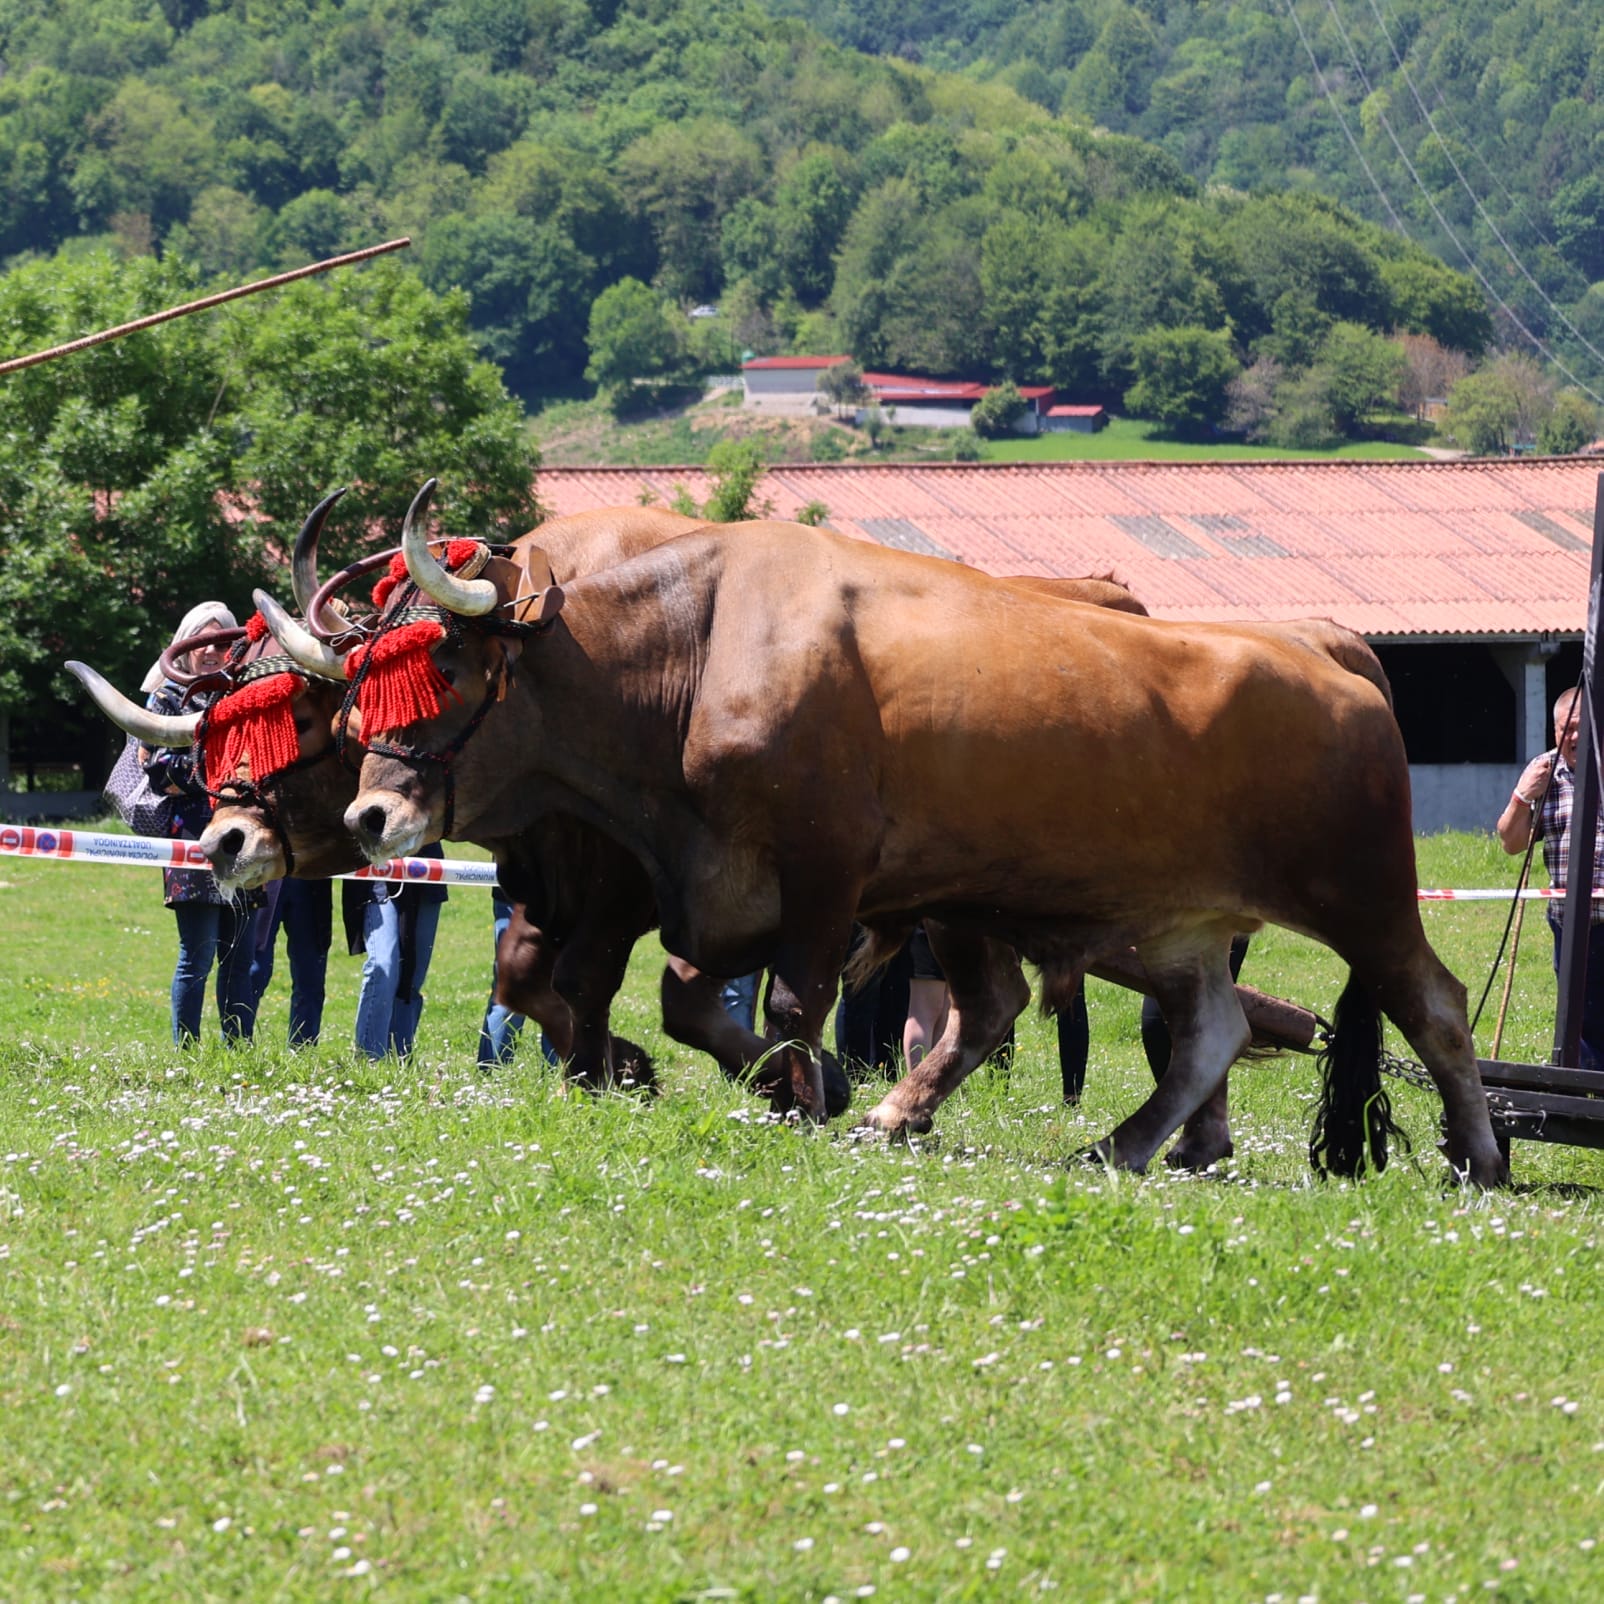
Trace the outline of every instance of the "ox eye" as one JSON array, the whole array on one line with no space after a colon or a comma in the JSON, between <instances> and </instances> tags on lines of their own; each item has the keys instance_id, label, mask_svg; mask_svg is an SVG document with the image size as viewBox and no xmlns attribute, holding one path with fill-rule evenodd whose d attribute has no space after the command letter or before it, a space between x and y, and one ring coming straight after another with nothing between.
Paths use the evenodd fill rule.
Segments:
<instances>
[{"instance_id":1,"label":"ox eye","mask_svg":"<svg viewBox=\"0 0 1604 1604\"><path fill-rule=\"evenodd\" d=\"M454 686L457 678L457 671L453 668L447 667L440 670L442 678L448 686Z\"/></svg>"}]
</instances>

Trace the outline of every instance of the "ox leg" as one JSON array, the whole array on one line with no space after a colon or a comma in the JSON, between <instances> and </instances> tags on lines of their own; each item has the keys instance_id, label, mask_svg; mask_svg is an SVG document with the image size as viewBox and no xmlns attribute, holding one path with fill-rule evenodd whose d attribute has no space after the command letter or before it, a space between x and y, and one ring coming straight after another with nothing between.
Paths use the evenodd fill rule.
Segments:
<instances>
[{"instance_id":1,"label":"ox leg","mask_svg":"<svg viewBox=\"0 0 1604 1604\"><path fill-rule=\"evenodd\" d=\"M847 1107L851 1091L835 1059L822 1054L821 1040L824 1025L835 1003L849 941L851 922L849 917L833 921L829 927L786 934L778 949L764 1002L767 1042L764 1048L774 1066L774 1088L769 1097L777 1111L797 1110L805 1116L821 1122Z\"/></svg>"},{"instance_id":2,"label":"ox leg","mask_svg":"<svg viewBox=\"0 0 1604 1604\"><path fill-rule=\"evenodd\" d=\"M664 1030L672 1039L713 1057L725 1075L785 1109L793 1106L790 1088L778 1055L772 1052L772 1043L740 1024L724 1008L720 995L723 983L680 958L669 956L661 984ZM850 1086L829 1053L823 1053L823 1077L826 1110L832 1117L844 1111L850 1100Z\"/></svg>"},{"instance_id":3,"label":"ox leg","mask_svg":"<svg viewBox=\"0 0 1604 1604\"><path fill-rule=\"evenodd\" d=\"M664 969L660 991L665 1033L673 1040L712 1056L729 1079L741 1080L767 1049L762 1037L744 1027L727 1012L720 1001L721 981L672 954ZM754 1089L767 1090L763 1082L756 1080Z\"/></svg>"},{"instance_id":4,"label":"ox leg","mask_svg":"<svg viewBox=\"0 0 1604 1604\"><path fill-rule=\"evenodd\" d=\"M1198 1110L1185 1121L1180 1138L1164 1157L1167 1167L1201 1172L1235 1153L1228 1123L1228 1072ZM1166 1072L1170 1054L1170 1035L1159 1003L1150 997L1143 1002L1141 1029L1144 1048L1156 1080ZM1230 945L1229 966L1233 980L1238 977L1247 948L1247 936L1236 935Z\"/></svg>"},{"instance_id":5,"label":"ox leg","mask_svg":"<svg viewBox=\"0 0 1604 1604\"><path fill-rule=\"evenodd\" d=\"M1142 952L1142 957L1154 982L1154 990L1171 1030L1172 1046L1169 1064L1150 1098L1098 1145L1095 1151L1121 1168L1143 1171L1167 1137L1202 1110L1206 1122L1211 1099L1219 1099L1217 1112L1223 1121L1224 1078L1230 1064L1251 1042L1251 1032L1235 993L1227 958L1226 942L1210 942L1205 948L1185 954Z\"/></svg>"},{"instance_id":6,"label":"ox leg","mask_svg":"<svg viewBox=\"0 0 1604 1604\"><path fill-rule=\"evenodd\" d=\"M1508 1161L1494 1135L1468 1024L1465 989L1434 954L1421 931L1413 952L1396 962L1355 965L1356 972L1373 987L1380 1007L1396 1024L1431 1075L1443 1102L1448 1159L1456 1174L1483 1188L1504 1185L1509 1179Z\"/></svg>"},{"instance_id":7,"label":"ox leg","mask_svg":"<svg viewBox=\"0 0 1604 1604\"><path fill-rule=\"evenodd\" d=\"M538 1024L560 1059L567 1060L573 1053L574 1020L571 1009L554 987L553 976L559 951L540 929L529 922L519 904L497 946L495 1001Z\"/></svg>"},{"instance_id":8,"label":"ox leg","mask_svg":"<svg viewBox=\"0 0 1604 1604\"><path fill-rule=\"evenodd\" d=\"M628 1051L628 1044L615 1042L609 1028L611 1002L623 984L634 937L622 931L592 932L593 940L572 939L563 945L554 974L555 987L569 1005L573 1018L572 1049L564 1063L568 1080L591 1090L623 1084L649 1084L652 1078L650 1063L638 1050Z\"/></svg>"},{"instance_id":9,"label":"ox leg","mask_svg":"<svg viewBox=\"0 0 1604 1604\"><path fill-rule=\"evenodd\" d=\"M1008 1029L1029 1000L1030 992L1014 949L985 936L926 921L932 947L946 975L951 997L947 1026L934 1047L865 1117L864 1126L894 1134L917 1134L931 1130L937 1108L1004 1039Z\"/></svg>"}]
</instances>

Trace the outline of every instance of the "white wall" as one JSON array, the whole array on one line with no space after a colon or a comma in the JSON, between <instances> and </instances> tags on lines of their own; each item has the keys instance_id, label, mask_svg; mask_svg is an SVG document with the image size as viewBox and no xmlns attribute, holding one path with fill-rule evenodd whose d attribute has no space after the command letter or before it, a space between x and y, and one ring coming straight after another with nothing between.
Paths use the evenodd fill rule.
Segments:
<instances>
[{"instance_id":1,"label":"white wall","mask_svg":"<svg viewBox=\"0 0 1604 1604\"><path fill-rule=\"evenodd\" d=\"M1450 829L1491 832L1521 771L1521 763L1504 764L1419 764L1410 766L1415 831L1423 834Z\"/></svg>"}]
</instances>

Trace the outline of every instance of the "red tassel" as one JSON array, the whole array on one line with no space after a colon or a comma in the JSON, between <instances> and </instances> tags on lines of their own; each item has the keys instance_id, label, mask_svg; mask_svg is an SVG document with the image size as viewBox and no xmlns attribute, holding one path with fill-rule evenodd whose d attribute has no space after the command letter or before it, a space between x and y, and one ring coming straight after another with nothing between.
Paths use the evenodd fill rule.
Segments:
<instances>
[{"instance_id":1,"label":"red tassel","mask_svg":"<svg viewBox=\"0 0 1604 1604\"><path fill-rule=\"evenodd\" d=\"M366 659L372 663L361 683L356 700L365 737L376 737L437 716L448 697L461 702L432 659L432 648L446 636L444 624L426 619L382 634L371 646L356 649L346 657L346 677L353 680Z\"/></svg>"},{"instance_id":2,"label":"red tassel","mask_svg":"<svg viewBox=\"0 0 1604 1604\"><path fill-rule=\"evenodd\" d=\"M387 573L376 582L372 592L372 601L375 608L382 610L389 598L398 586L409 578L404 555L398 550L392 555Z\"/></svg>"},{"instance_id":3,"label":"red tassel","mask_svg":"<svg viewBox=\"0 0 1604 1604\"><path fill-rule=\"evenodd\" d=\"M215 791L234 779L241 760L249 758L251 781L259 783L270 774L292 763L299 754L299 742L290 703L304 682L297 674L286 672L255 680L221 697L211 705L206 723L205 757L208 788Z\"/></svg>"},{"instance_id":4,"label":"red tassel","mask_svg":"<svg viewBox=\"0 0 1604 1604\"><path fill-rule=\"evenodd\" d=\"M270 632L266 621L261 613L258 611L253 613L246 623L245 628L245 638L253 644L266 638Z\"/></svg>"},{"instance_id":5,"label":"red tassel","mask_svg":"<svg viewBox=\"0 0 1604 1604\"><path fill-rule=\"evenodd\" d=\"M480 541L470 538L457 538L447 542L445 565L453 570L472 560L480 551Z\"/></svg>"}]
</instances>

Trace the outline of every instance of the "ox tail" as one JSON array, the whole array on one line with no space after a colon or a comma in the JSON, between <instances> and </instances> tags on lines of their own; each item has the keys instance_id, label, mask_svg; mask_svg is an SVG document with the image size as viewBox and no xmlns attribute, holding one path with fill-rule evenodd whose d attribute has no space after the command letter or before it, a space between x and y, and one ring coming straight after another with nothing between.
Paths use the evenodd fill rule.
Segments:
<instances>
[{"instance_id":1,"label":"ox tail","mask_svg":"<svg viewBox=\"0 0 1604 1604\"><path fill-rule=\"evenodd\" d=\"M1392 1118L1390 1101L1381 1083L1382 1019L1375 993L1352 974L1339 1000L1326 1048L1318 1056L1324 1082L1309 1145L1310 1162L1317 1174L1354 1178L1385 1169L1389 1136L1396 1136L1408 1149L1408 1139Z\"/></svg>"},{"instance_id":2,"label":"ox tail","mask_svg":"<svg viewBox=\"0 0 1604 1604\"><path fill-rule=\"evenodd\" d=\"M843 969L842 979L844 988L850 991L857 991L895 956L913 932L913 922L896 922L883 924L864 924L862 939L856 942Z\"/></svg>"}]
</instances>

